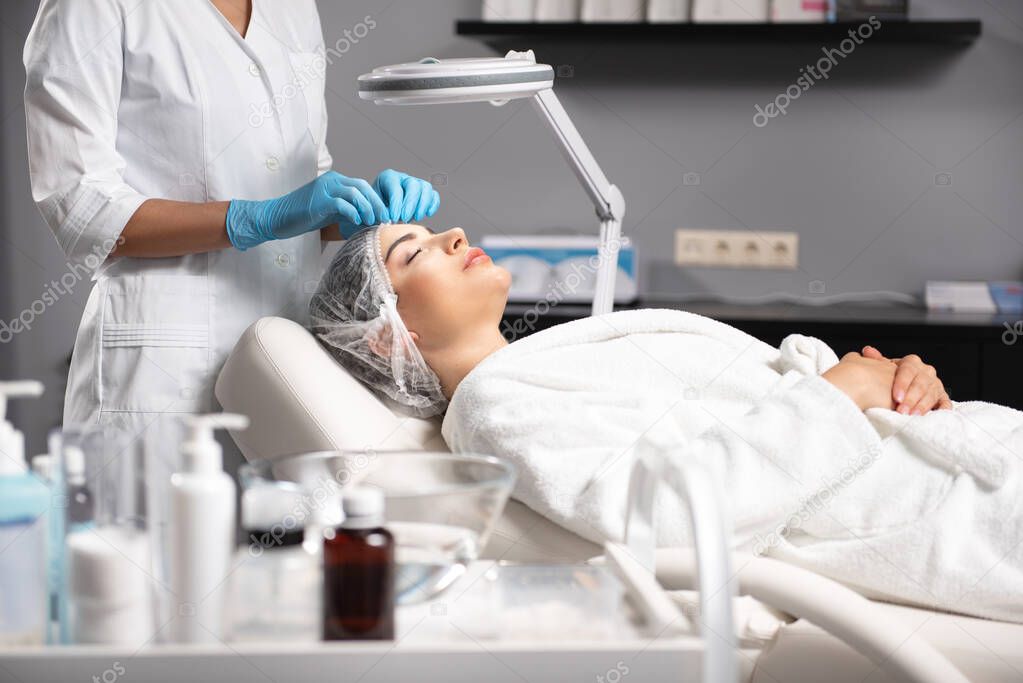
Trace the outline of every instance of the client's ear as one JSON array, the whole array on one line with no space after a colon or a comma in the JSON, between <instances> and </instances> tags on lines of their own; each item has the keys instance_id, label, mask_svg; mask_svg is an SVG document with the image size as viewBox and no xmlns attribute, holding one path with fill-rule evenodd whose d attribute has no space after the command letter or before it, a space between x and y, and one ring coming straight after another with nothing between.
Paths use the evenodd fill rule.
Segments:
<instances>
[{"instance_id":1,"label":"client's ear","mask_svg":"<svg viewBox=\"0 0 1023 683\"><path fill-rule=\"evenodd\" d=\"M369 335L368 344L371 350L377 355L383 358L389 357L391 352L392 336L391 328L383 327L377 333ZM410 337L414 343L418 343L419 335L414 331L409 331Z\"/></svg>"},{"instance_id":2,"label":"client's ear","mask_svg":"<svg viewBox=\"0 0 1023 683\"><path fill-rule=\"evenodd\" d=\"M371 334L368 339L368 344L372 352L383 358L389 358L391 351L392 334L390 328L386 327L381 327L375 332Z\"/></svg>"}]
</instances>

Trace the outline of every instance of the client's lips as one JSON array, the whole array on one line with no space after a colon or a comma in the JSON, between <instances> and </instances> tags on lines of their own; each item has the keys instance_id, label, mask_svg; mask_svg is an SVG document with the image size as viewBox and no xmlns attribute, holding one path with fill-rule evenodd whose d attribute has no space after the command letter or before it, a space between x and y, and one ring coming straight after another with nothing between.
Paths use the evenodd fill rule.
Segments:
<instances>
[{"instance_id":1,"label":"client's lips","mask_svg":"<svg viewBox=\"0 0 1023 683\"><path fill-rule=\"evenodd\" d=\"M489 257L480 247L470 247L466 252L463 270L467 269L471 266L489 259Z\"/></svg>"}]
</instances>

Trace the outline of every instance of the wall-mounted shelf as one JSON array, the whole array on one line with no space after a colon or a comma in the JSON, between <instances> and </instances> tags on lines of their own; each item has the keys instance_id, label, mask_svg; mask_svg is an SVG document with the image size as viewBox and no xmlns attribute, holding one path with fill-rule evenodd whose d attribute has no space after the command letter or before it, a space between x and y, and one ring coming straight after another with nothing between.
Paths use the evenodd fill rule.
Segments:
<instances>
[{"instance_id":1,"label":"wall-mounted shelf","mask_svg":"<svg viewBox=\"0 0 1023 683\"><path fill-rule=\"evenodd\" d=\"M457 35L478 37L485 42L503 45L511 40L526 42L557 41L628 41L689 43L766 42L774 43L807 42L833 43L848 37L849 30L859 27L863 22L807 23L594 23L487 22L476 20L458 20L455 25ZM969 43L981 35L982 23L976 19L957 20L881 20L881 25L869 38L869 42L902 43Z\"/></svg>"}]
</instances>

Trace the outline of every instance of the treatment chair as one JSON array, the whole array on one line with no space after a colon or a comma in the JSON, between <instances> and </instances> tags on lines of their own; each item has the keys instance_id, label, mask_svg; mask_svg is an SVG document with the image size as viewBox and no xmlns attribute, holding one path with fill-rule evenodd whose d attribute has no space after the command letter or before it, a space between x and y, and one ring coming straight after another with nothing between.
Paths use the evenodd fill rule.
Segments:
<instances>
[{"instance_id":1,"label":"treatment chair","mask_svg":"<svg viewBox=\"0 0 1023 683\"><path fill-rule=\"evenodd\" d=\"M768 561L744 582L755 584L751 591L786 614L761 608L737 609L744 680L781 682L826 680L832 683L897 680L879 660L877 643L870 645L872 622L880 633L886 624L899 623L909 635L906 643L919 638L946 658L972 681L1023 680L1023 626L871 601L862 601L855 616L835 614L829 621L828 609L847 609L848 602L831 603L827 597L828 579L792 584L792 577L809 573ZM247 460L273 459L301 452L354 449L448 451L440 432L440 419L419 419L394 412L344 370L307 330L292 321L271 317L258 320L243 334L218 377L215 393L224 410L249 416L252 424L246 431L231 434ZM483 552L483 558L535 562L581 562L602 553L601 547L576 535L512 499ZM837 622L840 639L813 623ZM677 576L665 581L658 564L658 576L673 588L682 587ZM897 658L905 643L891 642L891 657ZM873 647L874 661L860 653Z\"/></svg>"}]
</instances>

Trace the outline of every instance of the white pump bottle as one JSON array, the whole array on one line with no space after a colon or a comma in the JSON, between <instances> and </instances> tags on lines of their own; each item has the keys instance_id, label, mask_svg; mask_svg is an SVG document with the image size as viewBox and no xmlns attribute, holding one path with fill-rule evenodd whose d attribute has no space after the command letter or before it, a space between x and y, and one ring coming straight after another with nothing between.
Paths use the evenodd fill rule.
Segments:
<instances>
[{"instance_id":1,"label":"white pump bottle","mask_svg":"<svg viewBox=\"0 0 1023 683\"><path fill-rule=\"evenodd\" d=\"M174 642L199 643L219 643L225 638L225 598L236 531L235 521L236 487L232 478L223 471L222 449L213 436L213 430L218 428L241 430L249 425L248 417L225 413L185 417L191 433L182 446L183 470L172 475L170 483L170 526L168 563L174 604L172 608L172 633Z\"/></svg>"}]
</instances>

